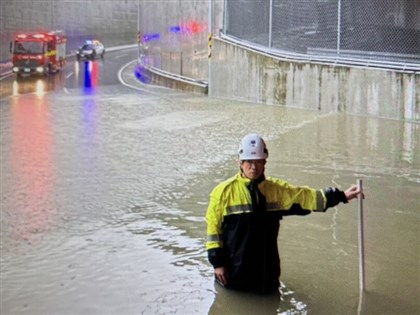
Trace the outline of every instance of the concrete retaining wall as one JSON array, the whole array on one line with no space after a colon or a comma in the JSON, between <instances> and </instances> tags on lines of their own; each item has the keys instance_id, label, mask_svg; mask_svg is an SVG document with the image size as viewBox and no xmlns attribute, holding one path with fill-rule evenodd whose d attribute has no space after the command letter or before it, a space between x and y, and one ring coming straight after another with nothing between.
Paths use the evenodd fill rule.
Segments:
<instances>
[{"instance_id":1,"label":"concrete retaining wall","mask_svg":"<svg viewBox=\"0 0 420 315\"><path fill-rule=\"evenodd\" d=\"M420 121L420 74L399 72L368 68L360 68L284 60L235 44L219 38L214 38L211 65L211 72L209 92L212 97L246 101L331 112L341 111L357 114L414 121Z\"/></svg>"}]
</instances>

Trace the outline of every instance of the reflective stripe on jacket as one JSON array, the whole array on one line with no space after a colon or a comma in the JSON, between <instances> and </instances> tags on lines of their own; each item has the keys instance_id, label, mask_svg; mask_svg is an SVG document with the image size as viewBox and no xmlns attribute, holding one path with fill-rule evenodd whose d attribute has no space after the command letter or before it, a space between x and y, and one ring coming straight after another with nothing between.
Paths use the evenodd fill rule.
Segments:
<instances>
[{"instance_id":1,"label":"reflective stripe on jacket","mask_svg":"<svg viewBox=\"0 0 420 315\"><path fill-rule=\"evenodd\" d=\"M207 238L206 249L222 247L222 236L223 232L221 229L224 217L235 214L248 213L252 211L251 197L247 186L251 181L243 177L238 173L233 177L221 183L214 188L210 195L210 202L208 207L206 216L207 224ZM288 211L295 204L300 205L302 209L313 211L324 211L326 207L326 198L323 190L317 190L304 186L293 186L282 180L275 178L269 177L258 185L260 190L266 199L266 211Z\"/></svg>"}]
</instances>

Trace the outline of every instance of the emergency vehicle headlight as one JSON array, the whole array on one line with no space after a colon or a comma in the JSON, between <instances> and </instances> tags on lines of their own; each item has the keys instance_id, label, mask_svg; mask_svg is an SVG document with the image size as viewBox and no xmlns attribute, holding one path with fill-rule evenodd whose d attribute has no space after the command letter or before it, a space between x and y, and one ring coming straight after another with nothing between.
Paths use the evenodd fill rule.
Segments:
<instances>
[{"instance_id":1,"label":"emergency vehicle headlight","mask_svg":"<svg viewBox=\"0 0 420 315\"><path fill-rule=\"evenodd\" d=\"M45 72L44 71L43 67L37 67L36 70L36 72L41 73Z\"/></svg>"},{"instance_id":2,"label":"emergency vehicle headlight","mask_svg":"<svg viewBox=\"0 0 420 315\"><path fill-rule=\"evenodd\" d=\"M13 67L12 70L15 74L16 73L19 71L19 68L17 67Z\"/></svg>"}]
</instances>

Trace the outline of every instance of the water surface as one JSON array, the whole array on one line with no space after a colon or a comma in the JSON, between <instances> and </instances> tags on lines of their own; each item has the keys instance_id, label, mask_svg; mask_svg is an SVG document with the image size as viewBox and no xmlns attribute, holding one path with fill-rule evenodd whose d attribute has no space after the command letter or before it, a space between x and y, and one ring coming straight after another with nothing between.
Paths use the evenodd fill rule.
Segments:
<instances>
[{"instance_id":1,"label":"water surface","mask_svg":"<svg viewBox=\"0 0 420 315\"><path fill-rule=\"evenodd\" d=\"M1 100L1 278L2 314L345 314L419 314L420 169L419 124L339 114L331 114L212 99L168 91L163 94L124 91L115 93L113 86L80 92L19 95ZM267 297L226 291L213 284L211 267L206 258L204 217L210 191L220 181L235 174L237 170L236 152L240 139L248 132L257 132L265 138L270 152L266 174L277 176L297 185L317 187L336 186L343 189L362 178L365 188L366 293L359 300L357 234L357 202L338 206L327 211L303 217L288 217L282 221L279 241L282 269L282 297Z\"/></svg>"}]
</instances>

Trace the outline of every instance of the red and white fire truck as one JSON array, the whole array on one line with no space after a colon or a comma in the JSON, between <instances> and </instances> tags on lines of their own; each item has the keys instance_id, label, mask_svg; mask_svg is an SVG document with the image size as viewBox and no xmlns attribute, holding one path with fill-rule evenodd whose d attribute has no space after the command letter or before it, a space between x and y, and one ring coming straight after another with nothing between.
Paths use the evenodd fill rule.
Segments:
<instances>
[{"instance_id":1,"label":"red and white fire truck","mask_svg":"<svg viewBox=\"0 0 420 315\"><path fill-rule=\"evenodd\" d=\"M10 50L13 55L12 60L13 66L12 71L19 76L23 76L35 74L42 74L44 75L56 72L60 70L64 67L66 58L66 46L67 38L63 31L52 31L50 32L39 32L23 33L17 34L14 40L11 44Z\"/></svg>"}]
</instances>

